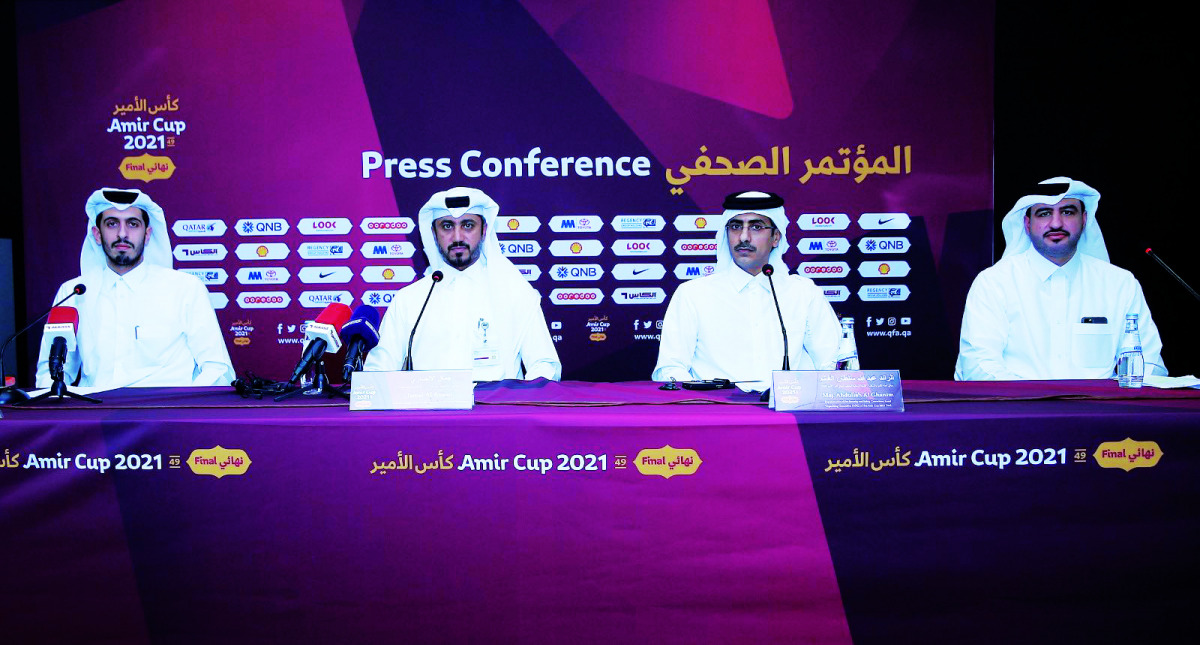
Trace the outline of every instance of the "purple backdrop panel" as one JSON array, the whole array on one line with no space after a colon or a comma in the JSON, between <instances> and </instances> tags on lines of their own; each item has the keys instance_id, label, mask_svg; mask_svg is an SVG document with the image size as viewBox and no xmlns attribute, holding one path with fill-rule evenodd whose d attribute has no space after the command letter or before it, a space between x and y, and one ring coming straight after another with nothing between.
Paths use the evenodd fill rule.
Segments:
<instances>
[{"instance_id":1,"label":"purple backdrop panel","mask_svg":"<svg viewBox=\"0 0 1200 645\"><path fill-rule=\"evenodd\" d=\"M77 476L115 486L120 507L94 508L65 493L58 534L33 526L50 546L91 554L92 543L75 541L70 526L125 526L97 543L116 542L125 558L109 559L94 553L93 572L135 572L139 597L118 599L128 619L109 623L156 640L349 641L396 638L418 642L504 641L615 642L644 638L661 642L849 642L849 634L794 418L746 406L663 406L574 409L488 405L463 413L354 413L326 407L184 410L13 411L6 423L23 427L11 440L15 451L53 438L64 454L97 449L75 444L47 423L101 427L111 450L188 458L192 450L222 447L244 451L251 462L244 475L204 476L182 468L108 473L6 472L6 493L32 485L72 487ZM635 463L640 452L669 446L696 455L691 474L642 474ZM42 502L6 494L2 515L45 524ZM15 632L25 635L60 613L61 606L30 606ZM15 583L37 578L38 558L14 561L6 577ZM400 453L415 459L414 469L380 470ZM415 467L437 461L439 455L453 460L454 469L417 472ZM478 459L506 459L502 469L484 470ZM70 580L42 581L49 592Z\"/></svg>"}]
</instances>

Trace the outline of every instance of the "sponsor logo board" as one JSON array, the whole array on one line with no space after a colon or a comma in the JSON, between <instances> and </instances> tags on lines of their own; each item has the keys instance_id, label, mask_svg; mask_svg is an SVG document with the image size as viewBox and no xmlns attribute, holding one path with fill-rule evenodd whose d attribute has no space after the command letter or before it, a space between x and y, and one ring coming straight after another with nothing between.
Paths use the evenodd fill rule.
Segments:
<instances>
[{"instance_id":1,"label":"sponsor logo board","mask_svg":"<svg viewBox=\"0 0 1200 645\"><path fill-rule=\"evenodd\" d=\"M179 237L215 237L223 235L227 230L227 226L224 221L217 219L204 219L202 220L176 220L171 229L173 234Z\"/></svg>"},{"instance_id":2,"label":"sponsor logo board","mask_svg":"<svg viewBox=\"0 0 1200 645\"><path fill-rule=\"evenodd\" d=\"M290 228L289 222L282 218L251 218L237 220L234 227L239 236L278 236L286 234Z\"/></svg>"}]
</instances>

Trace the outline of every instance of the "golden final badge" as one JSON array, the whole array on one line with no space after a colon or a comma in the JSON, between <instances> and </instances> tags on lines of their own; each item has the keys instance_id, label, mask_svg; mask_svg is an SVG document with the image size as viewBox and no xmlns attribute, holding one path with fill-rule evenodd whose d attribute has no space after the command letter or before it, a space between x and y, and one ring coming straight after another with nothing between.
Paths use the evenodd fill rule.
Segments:
<instances>
[{"instance_id":1,"label":"golden final badge","mask_svg":"<svg viewBox=\"0 0 1200 645\"><path fill-rule=\"evenodd\" d=\"M1093 455L1099 466L1106 468L1119 468L1128 472L1135 468L1156 466L1162 455L1161 449L1155 441L1136 441L1129 438L1119 442L1107 442L1100 444Z\"/></svg>"},{"instance_id":2,"label":"golden final badge","mask_svg":"<svg viewBox=\"0 0 1200 645\"><path fill-rule=\"evenodd\" d=\"M228 475L241 475L246 473L251 463L250 459L245 451L238 449L227 449L218 445L211 449L198 449L193 451L187 459L187 463L192 472L199 475L209 475L219 478Z\"/></svg>"},{"instance_id":3,"label":"golden final badge","mask_svg":"<svg viewBox=\"0 0 1200 645\"><path fill-rule=\"evenodd\" d=\"M119 170L124 178L128 180L140 180L147 183L157 179L166 179L172 176L176 168L170 157L164 156L154 156L147 153L137 157L126 157L120 162Z\"/></svg>"},{"instance_id":4,"label":"golden final badge","mask_svg":"<svg viewBox=\"0 0 1200 645\"><path fill-rule=\"evenodd\" d=\"M697 471L702 462L696 451L692 449L677 449L668 445L658 449L644 449L639 452L635 460L635 464L640 473L644 475L659 475L665 478L669 478L676 475L691 475Z\"/></svg>"}]
</instances>

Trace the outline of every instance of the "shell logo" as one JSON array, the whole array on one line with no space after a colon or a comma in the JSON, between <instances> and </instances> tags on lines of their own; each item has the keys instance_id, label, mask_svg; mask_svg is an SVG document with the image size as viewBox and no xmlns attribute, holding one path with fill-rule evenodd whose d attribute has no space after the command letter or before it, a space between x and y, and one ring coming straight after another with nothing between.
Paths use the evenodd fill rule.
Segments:
<instances>
[{"instance_id":1,"label":"shell logo","mask_svg":"<svg viewBox=\"0 0 1200 645\"><path fill-rule=\"evenodd\" d=\"M707 222L706 218L702 217L698 217L695 221L695 225L697 229L703 229L707 226Z\"/></svg>"},{"instance_id":2,"label":"shell logo","mask_svg":"<svg viewBox=\"0 0 1200 645\"><path fill-rule=\"evenodd\" d=\"M878 268L879 273L882 275L887 275L890 271L890 266L886 263L881 263Z\"/></svg>"},{"instance_id":3,"label":"shell logo","mask_svg":"<svg viewBox=\"0 0 1200 645\"><path fill-rule=\"evenodd\" d=\"M582 252L583 248L582 244L578 242L575 242L570 245L570 250L572 254L578 254Z\"/></svg>"},{"instance_id":4,"label":"shell logo","mask_svg":"<svg viewBox=\"0 0 1200 645\"><path fill-rule=\"evenodd\" d=\"M512 218L507 221L507 226L509 230L516 231L519 227L519 222L516 218Z\"/></svg>"},{"instance_id":5,"label":"shell logo","mask_svg":"<svg viewBox=\"0 0 1200 645\"><path fill-rule=\"evenodd\" d=\"M387 280L392 280L395 276L395 271L389 267L382 272L382 277Z\"/></svg>"},{"instance_id":6,"label":"shell logo","mask_svg":"<svg viewBox=\"0 0 1200 645\"><path fill-rule=\"evenodd\" d=\"M256 254L260 257L266 257L269 253L268 248L264 245L260 245L256 250Z\"/></svg>"}]
</instances>

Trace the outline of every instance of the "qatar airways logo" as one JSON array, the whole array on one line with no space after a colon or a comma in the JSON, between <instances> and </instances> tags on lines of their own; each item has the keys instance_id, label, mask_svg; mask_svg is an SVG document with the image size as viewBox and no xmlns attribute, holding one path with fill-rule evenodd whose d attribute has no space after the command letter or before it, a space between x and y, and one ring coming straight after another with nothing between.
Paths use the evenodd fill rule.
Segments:
<instances>
[{"instance_id":1,"label":"qatar airways logo","mask_svg":"<svg viewBox=\"0 0 1200 645\"><path fill-rule=\"evenodd\" d=\"M173 225L171 230L173 234L179 237L217 237L222 235L226 232L227 227L224 221L217 219L207 219L203 220L177 220Z\"/></svg>"},{"instance_id":2,"label":"qatar airways logo","mask_svg":"<svg viewBox=\"0 0 1200 645\"><path fill-rule=\"evenodd\" d=\"M297 300L302 307L309 308L323 308L331 304L336 302L344 304L348 306L354 302L354 298L349 291L304 291L299 296Z\"/></svg>"},{"instance_id":3,"label":"qatar airways logo","mask_svg":"<svg viewBox=\"0 0 1200 645\"><path fill-rule=\"evenodd\" d=\"M844 262L804 262L799 265L796 272L798 274L812 279L833 278L845 276L850 273L850 268L848 264Z\"/></svg>"},{"instance_id":4,"label":"qatar airways logo","mask_svg":"<svg viewBox=\"0 0 1200 645\"><path fill-rule=\"evenodd\" d=\"M832 214L814 213L804 213L799 216L797 222L801 230L846 230L849 226L850 220L847 214L841 213Z\"/></svg>"},{"instance_id":5,"label":"qatar airways logo","mask_svg":"<svg viewBox=\"0 0 1200 645\"><path fill-rule=\"evenodd\" d=\"M716 224L722 216L718 215L679 215L674 218L673 225L676 230L682 232L714 231L718 228Z\"/></svg>"},{"instance_id":6,"label":"qatar airways logo","mask_svg":"<svg viewBox=\"0 0 1200 645\"><path fill-rule=\"evenodd\" d=\"M415 271L412 266L406 265L391 265L387 266L366 266L361 273L363 280L369 283L405 283L412 282L415 278Z\"/></svg>"},{"instance_id":7,"label":"qatar airways logo","mask_svg":"<svg viewBox=\"0 0 1200 645\"><path fill-rule=\"evenodd\" d=\"M267 292L242 292L238 294L235 300L240 308L247 309L277 309L287 307L291 301L291 297L287 292L281 291L271 291Z\"/></svg>"},{"instance_id":8,"label":"qatar airways logo","mask_svg":"<svg viewBox=\"0 0 1200 645\"><path fill-rule=\"evenodd\" d=\"M239 259L249 261L274 260L278 260L286 258L290 252L289 247L283 243L243 243L236 246L235 253Z\"/></svg>"},{"instance_id":9,"label":"qatar airways logo","mask_svg":"<svg viewBox=\"0 0 1200 645\"><path fill-rule=\"evenodd\" d=\"M551 267L549 271L551 277L556 281L583 280L598 280L604 273L603 268L598 264L556 264Z\"/></svg>"},{"instance_id":10,"label":"qatar airways logo","mask_svg":"<svg viewBox=\"0 0 1200 645\"><path fill-rule=\"evenodd\" d=\"M308 242L301 244L298 248L298 254L305 259L342 259L350 257L354 251L346 242L330 243L322 243Z\"/></svg>"},{"instance_id":11,"label":"qatar airways logo","mask_svg":"<svg viewBox=\"0 0 1200 645\"><path fill-rule=\"evenodd\" d=\"M308 266L300 269L298 276L301 282L306 284L317 283L348 283L353 277L353 271L347 266L336 266L328 267Z\"/></svg>"},{"instance_id":12,"label":"qatar airways logo","mask_svg":"<svg viewBox=\"0 0 1200 645\"><path fill-rule=\"evenodd\" d=\"M274 285L285 284L290 278L290 273L285 267L243 267L236 272L235 278L239 284L270 284Z\"/></svg>"},{"instance_id":13,"label":"qatar airways logo","mask_svg":"<svg viewBox=\"0 0 1200 645\"><path fill-rule=\"evenodd\" d=\"M290 230L290 225L284 218L252 218L250 219L240 219L235 223L234 228L239 236L278 236L283 235Z\"/></svg>"},{"instance_id":14,"label":"qatar airways logo","mask_svg":"<svg viewBox=\"0 0 1200 645\"><path fill-rule=\"evenodd\" d=\"M846 286L839 285L835 286L822 286L821 289L826 299L830 302L843 302L849 299L850 293L849 289Z\"/></svg>"},{"instance_id":15,"label":"qatar airways logo","mask_svg":"<svg viewBox=\"0 0 1200 645\"><path fill-rule=\"evenodd\" d=\"M611 247L615 255L620 256L656 256L661 255L665 252L666 246L662 240L654 239L637 240L633 239L617 239Z\"/></svg>"},{"instance_id":16,"label":"qatar airways logo","mask_svg":"<svg viewBox=\"0 0 1200 645\"><path fill-rule=\"evenodd\" d=\"M228 279L228 274L223 268L186 268L179 271L190 274L200 279L205 285L223 285Z\"/></svg>"},{"instance_id":17,"label":"qatar airways logo","mask_svg":"<svg viewBox=\"0 0 1200 645\"><path fill-rule=\"evenodd\" d=\"M588 289L576 288L578 289L564 288L562 289L555 289L551 291L549 298L552 303L558 305L591 305L601 303L604 299L604 293L599 289L594 288Z\"/></svg>"},{"instance_id":18,"label":"qatar airways logo","mask_svg":"<svg viewBox=\"0 0 1200 645\"><path fill-rule=\"evenodd\" d=\"M604 249L604 245L600 240L592 239L584 240L555 240L550 244L549 249L551 255L558 257L571 257L575 256L592 257L600 255Z\"/></svg>"},{"instance_id":19,"label":"qatar airways logo","mask_svg":"<svg viewBox=\"0 0 1200 645\"><path fill-rule=\"evenodd\" d=\"M635 280L654 281L662 279L665 275L666 271L662 264L652 263L622 263L614 266L611 272L613 277L618 280Z\"/></svg>"},{"instance_id":20,"label":"qatar airways logo","mask_svg":"<svg viewBox=\"0 0 1200 645\"><path fill-rule=\"evenodd\" d=\"M552 217L549 223L550 228L555 232L596 232L602 230L604 223L603 219L595 215L571 215L569 216L558 216Z\"/></svg>"},{"instance_id":21,"label":"qatar airways logo","mask_svg":"<svg viewBox=\"0 0 1200 645\"><path fill-rule=\"evenodd\" d=\"M541 226L540 220L536 217L532 216L507 216L503 217L498 217L495 221L496 233L529 233L536 232Z\"/></svg>"},{"instance_id":22,"label":"qatar airways logo","mask_svg":"<svg viewBox=\"0 0 1200 645\"><path fill-rule=\"evenodd\" d=\"M373 217L363 219L360 225L360 230L364 233L370 235L393 234L405 234L414 230L413 222L411 218L403 217Z\"/></svg>"},{"instance_id":23,"label":"qatar airways logo","mask_svg":"<svg viewBox=\"0 0 1200 645\"><path fill-rule=\"evenodd\" d=\"M183 261L210 261L214 260L219 261L224 259L228 252L223 244L180 244L175 246L173 254L176 260Z\"/></svg>"},{"instance_id":24,"label":"qatar airways logo","mask_svg":"<svg viewBox=\"0 0 1200 645\"><path fill-rule=\"evenodd\" d=\"M412 257L415 252L415 247L411 242L403 241L368 241L361 246L360 251L361 255L367 258L392 258L403 259Z\"/></svg>"},{"instance_id":25,"label":"qatar airways logo","mask_svg":"<svg viewBox=\"0 0 1200 645\"><path fill-rule=\"evenodd\" d=\"M541 275L542 271L537 265L531 264L514 264L513 266L520 272L523 278L530 282L536 281Z\"/></svg>"},{"instance_id":26,"label":"qatar airways logo","mask_svg":"<svg viewBox=\"0 0 1200 645\"><path fill-rule=\"evenodd\" d=\"M660 304L666 300L666 294L664 290L660 288L646 288L627 287L618 289L613 292L613 300L619 304Z\"/></svg>"},{"instance_id":27,"label":"qatar airways logo","mask_svg":"<svg viewBox=\"0 0 1200 645\"><path fill-rule=\"evenodd\" d=\"M665 226L665 219L659 215L617 215L612 222L612 228L616 231L661 231Z\"/></svg>"},{"instance_id":28,"label":"qatar airways logo","mask_svg":"<svg viewBox=\"0 0 1200 645\"><path fill-rule=\"evenodd\" d=\"M541 248L540 244L536 241L532 240L512 240L500 242L500 247L505 256L510 257L534 257L540 252Z\"/></svg>"},{"instance_id":29,"label":"qatar airways logo","mask_svg":"<svg viewBox=\"0 0 1200 645\"><path fill-rule=\"evenodd\" d=\"M849 241L845 238L801 238L797 246L798 250L802 255L817 254L841 254L846 252L849 248Z\"/></svg>"},{"instance_id":30,"label":"qatar airways logo","mask_svg":"<svg viewBox=\"0 0 1200 645\"><path fill-rule=\"evenodd\" d=\"M715 255L717 247L717 243L713 240L682 239L677 241L674 246L674 250L677 255Z\"/></svg>"},{"instance_id":31,"label":"qatar airways logo","mask_svg":"<svg viewBox=\"0 0 1200 645\"><path fill-rule=\"evenodd\" d=\"M297 224L297 229L304 235L343 235L349 233L352 228L350 220L346 218L303 218Z\"/></svg>"}]
</instances>

